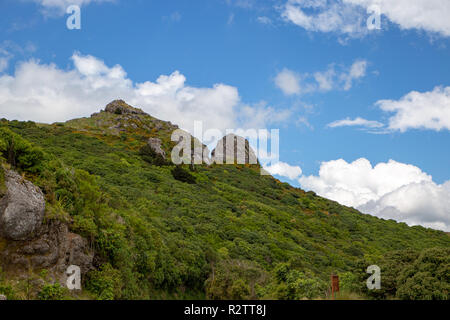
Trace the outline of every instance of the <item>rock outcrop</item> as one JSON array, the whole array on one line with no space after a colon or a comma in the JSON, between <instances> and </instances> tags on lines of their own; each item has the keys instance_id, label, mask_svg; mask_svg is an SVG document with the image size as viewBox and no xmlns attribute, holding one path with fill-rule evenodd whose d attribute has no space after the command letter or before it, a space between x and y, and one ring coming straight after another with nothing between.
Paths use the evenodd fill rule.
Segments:
<instances>
[{"instance_id":1,"label":"rock outcrop","mask_svg":"<svg viewBox=\"0 0 450 320\"><path fill-rule=\"evenodd\" d=\"M161 139L157 138L151 138L148 140L148 144L151 149L157 154L159 155L164 159L166 159L166 155L165 151L161 148L162 143Z\"/></svg>"},{"instance_id":2,"label":"rock outcrop","mask_svg":"<svg viewBox=\"0 0 450 320\"><path fill-rule=\"evenodd\" d=\"M0 166L0 172L4 172L6 191L0 201L0 267L7 272L26 275L31 270L38 270L47 269L53 275L54 279L64 285L66 277L65 272L70 265L78 265L84 274L92 269L94 255L88 244L87 240L76 234L69 232L67 224L56 220L44 223L45 207L45 201L42 191L31 182L26 180L14 171L10 170L4 170Z\"/></svg>"},{"instance_id":3,"label":"rock outcrop","mask_svg":"<svg viewBox=\"0 0 450 320\"><path fill-rule=\"evenodd\" d=\"M32 238L41 226L45 211L45 202L43 194L39 188L35 186L30 182L24 179L18 174L11 170L6 170L4 175L5 177L6 193L0 201L0 236L10 240L26 240Z\"/></svg>"},{"instance_id":4,"label":"rock outcrop","mask_svg":"<svg viewBox=\"0 0 450 320\"><path fill-rule=\"evenodd\" d=\"M48 269L54 276L57 281L64 285L66 277L65 272L70 265L75 265L80 267L83 274L93 269L92 264L94 256L89 247L87 240L76 234L69 232L67 225L59 221L54 221L43 225L35 238L25 241L10 241L0 245L0 266L6 271L11 271L15 273L25 273L29 270L37 270Z\"/></svg>"},{"instance_id":5,"label":"rock outcrop","mask_svg":"<svg viewBox=\"0 0 450 320\"><path fill-rule=\"evenodd\" d=\"M111 113L120 115L127 114L142 115L146 115L146 114L143 110L136 108L133 107L127 104L125 101L121 100L114 100L105 107L105 111Z\"/></svg>"},{"instance_id":6,"label":"rock outcrop","mask_svg":"<svg viewBox=\"0 0 450 320\"><path fill-rule=\"evenodd\" d=\"M248 140L242 137L233 134L229 134L218 141L216 148L211 153L212 157L212 161L219 164L258 164L258 160L256 155L250 146Z\"/></svg>"}]
</instances>

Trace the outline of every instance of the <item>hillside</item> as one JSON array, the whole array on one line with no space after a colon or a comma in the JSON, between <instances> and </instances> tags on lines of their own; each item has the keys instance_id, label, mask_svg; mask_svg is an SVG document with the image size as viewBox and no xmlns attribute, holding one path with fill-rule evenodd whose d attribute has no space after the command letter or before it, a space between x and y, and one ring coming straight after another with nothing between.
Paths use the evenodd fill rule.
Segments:
<instances>
[{"instance_id":1,"label":"hillside","mask_svg":"<svg viewBox=\"0 0 450 320\"><path fill-rule=\"evenodd\" d=\"M46 204L44 224L61 223L68 226L70 234L84 237L93 256L92 266L83 273L83 292L75 297L93 299L184 299L190 298L231 299L292 299L326 297L330 273L339 273L349 289L363 295L368 294L360 287L367 277L364 272L369 264L396 263L395 252L412 252L411 263L429 254L429 249L444 253L441 259L448 260L450 237L443 232L380 219L283 183L270 176L261 176L259 165L201 165L176 167L168 161L174 143L170 141L170 135L177 126L154 118L138 109L132 108L122 101L117 101L121 108L110 108L89 117L51 125L4 120L0 121L2 166L16 170L42 190ZM0 292L18 298L24 297L21 282L25 276L7 272L8 266L3 260L4 275L0 275ZM57 290L43 268L36 267L30 276L42 279L32 298L49 298ZM30 144L12 164L8 156L6 135ZM161 152L147 146L150 138L160 144ZM0 252L10 245L8 240L0 239ZM448 274L440 281L448 291ZM397 294L393 289L381 298Z\"/></svg>"}]
</instances>

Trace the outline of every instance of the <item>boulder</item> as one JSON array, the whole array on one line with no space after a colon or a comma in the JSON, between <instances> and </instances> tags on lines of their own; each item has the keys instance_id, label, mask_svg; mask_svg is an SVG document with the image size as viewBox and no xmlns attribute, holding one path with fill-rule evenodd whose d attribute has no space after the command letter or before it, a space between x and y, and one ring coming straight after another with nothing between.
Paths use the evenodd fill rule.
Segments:
<instances>
[{"instance_id":1,"label":"boulder","mask_svg":"<svg viewBox=\"0 0 450 320\"><path fill-rule=\"evenodd\" d=\"M233 134L229 134L218 141L216 148L211 153L212 157L212 161L219 164L258 164L258 160L256 154L250 146L248 140L242 137Z\"/></svg>"},{"instance_id":2,"label":"boulder","mask_svg":"<svg viewBox=\"0 0 450 320\"><path fill-rule=\"evenodd\" d=\"M7 299L8 298L4 295L1 295L0 293L0 301L6 301Z\"/></svg>"},{"instance_id":3,"label":"boulder","mask_svg":"<svg viewBox=\"0 0 450 320\"><path fill-rule=\"evenodd\" d=\"M42 191L32 183L26 180L13 170L5 170L5 178L6 194L0 199L0 236L10 240L26 240L31 239L40 228L45 212L45 200Z\"/></svg>"},{"instance_id":4,"label":"boulder","mask_svg":"<svg viewBox=\"0 0 450 320\"><path fill-rule=\"evenodd\" d=\"M151 138L148 140L148 144L151 149L157 154L163 157L164 160L166 158L166 154L164 150L161 148L162 142L159 138Z\"/></svg>"}]
</instances>

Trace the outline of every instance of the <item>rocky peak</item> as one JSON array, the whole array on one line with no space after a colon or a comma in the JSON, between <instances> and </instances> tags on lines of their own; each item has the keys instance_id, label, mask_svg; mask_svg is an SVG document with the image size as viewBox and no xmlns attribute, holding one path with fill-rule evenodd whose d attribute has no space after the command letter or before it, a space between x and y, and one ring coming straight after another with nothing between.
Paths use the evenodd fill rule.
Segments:
<instances>
[{"instance_id":1,"label":"rocky peak","mask_svg":"<svg viewBox=\"0 0 450 320\"><path fill-rule=\"evenodd\" d=\"M119 115L126 114L143 115L147 115L146 114L143 110L136 108L133 107L127 104L125 101L121 100L114 100L105 107L105 112L111 113Z\"/></svg>"},{"instance_id":2,"label":"rocky peak","mask_svg":"<svg viewBox=\"0 0 450 320\"><path fill-rule=\"evenodd\" d=\"M212 159L215 163L228 164L232 163L237 164L258 164L258 160L256 154L250 146L248 140L242 137L233 134L229 134L220 140L219 140L216 147L212 152ZM235 150L228 151L227 147L231 147Z\"/></svg>"}]
</instances>

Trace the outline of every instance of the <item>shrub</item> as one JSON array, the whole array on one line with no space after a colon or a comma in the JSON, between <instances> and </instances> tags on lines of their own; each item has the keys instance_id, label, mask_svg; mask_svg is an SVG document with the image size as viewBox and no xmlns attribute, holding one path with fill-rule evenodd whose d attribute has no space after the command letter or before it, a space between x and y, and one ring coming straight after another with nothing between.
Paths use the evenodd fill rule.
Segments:
<instances>
[{"instance_id":1,"label":"shrub","mask_svg":"<svg viewBox=\"0 0 450 320\"><path fill-rule=\"evenodd\" d=\"M99 300L113 300L119 298L121 295L121 288L122 284L120 274L120 272L112 267L110 264L104 264L100 270L96 270L89 273L88 277L87 286L87 290L91 291L92 293L96 294Z\"/></svg>"},{"instance_id":2,"label":"shrub","mask_svg":"<svg viewBox=\"0 0 450 320\"><path fill-rule=\"evenodd\" d=\"M181 166L177 166L172 170L172 174L175 179L179 181L191 184L195 184L196 182L196 178L188 171Z\"/></svg>"},{"instance_id":3,"label":"shrub","mask_svg":"<svg viewBox=\"0 0 450 320\"><path fill-rule=\"evenodd\" d=\"M44 157L43 151L39 148L35 147L29 142L7 128L0 128L0 152L9 164L15 167L32 172L36 172L40 171L39 166Z\"/></svg>"},{"instance_id":4,"label":"shrub","mask_svg":"<svg viewBox=\"0 0 450 320\"><path fill-rule=\"evenodd\" d=\"M63 300L64 298L65 289L58 283L54 283L56 284L48 284L44 286L38 295L39 300Z\"/></svg>"},{"instance_id":5,"label":"shrub","mask_svg":"<svg viewBox=\"0 0 450 320\"><path fill-rule=\"evenodd\" d=\"M16 296L14 290L11 285L7 284L4 284L0 283L0 294L5 295L8 300L15 300L16 298Z\"/></svg>"},{"instance_id":6,"label":"shrub","mask_svg":"<svg viewBox=\"0 0 450 320\"><path fill-rule=\"evenodd\" d=\"M143 160L150 164L158 166L161 166L168 165L168 163L164 158L163 156L155 152L149 145L145 145L145 146L141 148L139 153Z\"/></svg>"},{"instance_id":7,"label":"shrub","mask_svg":"<svg viewBox=\"0 0 450 320\"><path fill-rule=\"evenodd\" d=\"M358 293L361 291L362 283L359 279L358 275L355 274L350 272L347 272L340 274L340 288L344 291L349 292Z\"/></svg>"},{"instance_id":8,"label":"shrub","mask_svg":"<svg viewBox=\"0 0 450 320\"><path fill-rule=\"evenodd\" d=\"M402 271L397 280L398 289L396 294L397 298L411 300L447 300L450 298L449 294L450 290L450 248L432 248L424 250L416 261L412 265L408 266Z\"/></svg>"},{"instance_id":9,"label":"shrub","mask_svg":"<svg viewBox=\"0 0 450 320\"><path fill-rule=\"evenodd\" d=\"M287 281L286 279L289 295L289 299L313 299L318 298L324 296L327 289L327 284L320 279L312 276L308 276L303 273L296 270L292 270L287 276Z\"/></svg>"}]
</instances>

